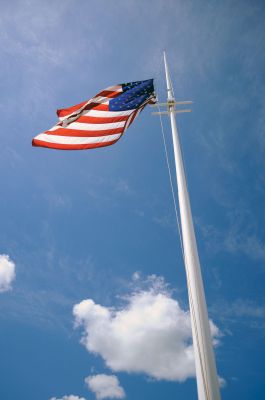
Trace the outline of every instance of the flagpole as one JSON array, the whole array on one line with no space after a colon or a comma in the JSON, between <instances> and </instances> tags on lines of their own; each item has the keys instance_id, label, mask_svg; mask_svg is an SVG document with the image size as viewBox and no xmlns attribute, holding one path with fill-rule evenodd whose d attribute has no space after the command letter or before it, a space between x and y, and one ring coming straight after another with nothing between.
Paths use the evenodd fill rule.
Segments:
<instances>
[{"instance_id":1,"label":"flagpole","mask_svg":"<svg viewBox=\"0 0 265 400\"><path fill-rule=\"evenodd\" d=\"M167 108L171 123L176 172L182 236L184 252L184 260L187 278L188 291L191 321L196 373L198 397L199 400L220 400L221 398L211 335L206 302L199 259L189 198L180 144L175 117L175 113L178 112L175 108L175 101L165 51L164 53L164 59L167 89ZM179 102L185 104L190 102Z\"/></svg>"}]
</instances>

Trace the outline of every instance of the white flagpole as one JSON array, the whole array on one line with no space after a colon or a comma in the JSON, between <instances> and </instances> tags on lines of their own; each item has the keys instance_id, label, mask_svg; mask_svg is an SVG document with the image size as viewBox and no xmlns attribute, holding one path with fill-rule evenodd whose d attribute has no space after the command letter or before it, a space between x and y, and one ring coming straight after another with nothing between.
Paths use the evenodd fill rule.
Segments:
<instances>
[{"instance_id":1,"label":"white flagpole","mask_svg":"<svg viewBox=\"0 0 265 400\"><path fill-rule=\"evenodd\" d=\"M198 396L198 400L219 400L221 399L211 335L201 271L190 205L189 195L187 187L185 174L175 117L175 101L165 51L164 54L164 59L168 97L167 102L168 112L171 123L175 162L181 223L182 236L184 252L184 258L187 280L190 310L196 372Z\"/></svg>"}]
</instances>

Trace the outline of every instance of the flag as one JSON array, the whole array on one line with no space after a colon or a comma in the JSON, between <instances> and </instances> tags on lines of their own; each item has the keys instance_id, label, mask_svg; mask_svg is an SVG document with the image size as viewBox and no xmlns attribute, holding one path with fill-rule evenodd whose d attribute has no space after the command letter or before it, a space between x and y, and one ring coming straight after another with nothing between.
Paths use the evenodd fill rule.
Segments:
<instances>
[{"instance_id":1,"label":"flag","mask_svg":"<svg viewBox=\"0 0 265 400\"><path fill-rule=\"evenodd\" d=\"M121 84L109 87L96 95L96 96L89 100L68 108L57 110L59 121L55 126L33 138L32 145L35 146L66 150L77 150L88 149L112 145L118 141L136 117L148 103L155 103L155 96L154 92L153 79L139 81Z\"/></svg>"}]
</instances>

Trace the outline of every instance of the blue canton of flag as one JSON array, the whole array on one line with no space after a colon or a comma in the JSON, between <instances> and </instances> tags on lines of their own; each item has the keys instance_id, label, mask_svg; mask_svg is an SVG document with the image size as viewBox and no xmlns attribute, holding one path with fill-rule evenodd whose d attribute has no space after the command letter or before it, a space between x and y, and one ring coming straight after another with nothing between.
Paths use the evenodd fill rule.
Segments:
<instances>
[{"instance_id":1,"label":"blue canton of flag","mask_svg":"<svg viewBox=\"0 0 265 400\"><path fill-rule=\"evenodd\" d=\"M148 80L139 81L128 83L121 84L123 93L109 102L109 111L123 111L137 108L141 106L154 92L153 78Z\"/></svg>"}]
</instances>

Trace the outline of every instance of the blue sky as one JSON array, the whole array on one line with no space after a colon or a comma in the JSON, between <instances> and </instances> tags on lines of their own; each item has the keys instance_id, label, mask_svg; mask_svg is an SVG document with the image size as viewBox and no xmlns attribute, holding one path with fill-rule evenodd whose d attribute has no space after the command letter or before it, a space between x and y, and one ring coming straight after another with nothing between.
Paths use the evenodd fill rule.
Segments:
<instances>
[{"instance_id":1,"label":"blue sky","mask_svg":"<svg viewBox=\"0 0 265 400\"><path fill-rule=\"evenodd\" d=\"M264 358L265 314L264 280L265 274L265 177L265 137L264 78L265 54L264 3L257 1L130 1L19 1L1 3L0 27L1 75L0 219L0 267L6 271L4 278L0 273L0 398L5 400L94 399L113 398L142 399L181 398L197 399L192 359L186 357L191 348L186 283L168 178L159 121L147 108L116 145L98 150L67 152L30 147L32 137L53 125L56 120L55 110L88 99L107 86L130 81L154 78L160 100L165 100L165 84L161 52L166 49L177 100L194 100L192 114L179 116L177 121L181 138L210 317L215 325L216 356L219 375L226 381L221 398L263 399L265 388ZM166 137L172 162L170 128L165 118Z\"/></svg>"}]
</instances>

